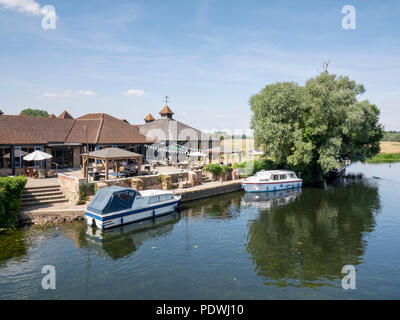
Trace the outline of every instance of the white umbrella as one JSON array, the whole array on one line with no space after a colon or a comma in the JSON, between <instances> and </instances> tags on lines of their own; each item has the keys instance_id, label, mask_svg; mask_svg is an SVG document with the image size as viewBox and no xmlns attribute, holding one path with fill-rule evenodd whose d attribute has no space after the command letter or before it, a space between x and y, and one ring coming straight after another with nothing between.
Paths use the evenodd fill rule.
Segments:
<instances>
[{"instance_id":1,"label":"white umbrella","mask_svg":"<svg viewBox=\"0 0 400 320\"><path fill-rule=\"evenodd\" d=\"M199 152L192 152L187 155L189 156L191 156L198 157L196 156L201 157L206 156L206 154Z\"/></svg>"},{"instance_id":2,"label":"white umbrella","mask_svg":"<svg viewBox=\"0 0 400 320\"><path fill-rule=\"evenodd\" d=\"M49 154L41 151L39 150L37 150L23 157L24 160L27 161L39 161L48 159L52 158L52 155Z\"/></svg>"}]
</instances>

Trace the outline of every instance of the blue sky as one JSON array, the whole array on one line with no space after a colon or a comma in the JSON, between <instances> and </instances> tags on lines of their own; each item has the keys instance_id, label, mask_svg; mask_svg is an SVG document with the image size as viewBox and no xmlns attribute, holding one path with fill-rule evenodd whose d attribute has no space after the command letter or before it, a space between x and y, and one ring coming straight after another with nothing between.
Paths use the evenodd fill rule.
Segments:
<instances>
[{"instance_id":1,"label":"blue sky","mask_svg":"<svg viewBox=\"0 0 400 320\"><path fill-rule=\"evenodd\" d=\"M0 0L0 107L6 114L16 114L25 107L41 108L57 115L66 109L75 117L91 112L106 112L136 124L143 123L143 118L150 112L156 117L163 106L163 96L171 96L170 107L175 113L175 118L202 129L248 129L251 114L247 99L266 85L278 81L295 81L302 84L309 78L316 75L324 60L330 60L329 71L341 75L345 75L365 85L367 92L361 97L376 104L381 110L381 121L387 130L400 130L400 1L341 0L298 1L172 0L122 1L90 0L86 1L64 0ZM40 8L46 5L54 5L58 17L55 30L42 30ZM341 26L342 15L341 10L344 5L353 5L356 10L356 30L344 30Z\"/></svg>"}]
</instances>

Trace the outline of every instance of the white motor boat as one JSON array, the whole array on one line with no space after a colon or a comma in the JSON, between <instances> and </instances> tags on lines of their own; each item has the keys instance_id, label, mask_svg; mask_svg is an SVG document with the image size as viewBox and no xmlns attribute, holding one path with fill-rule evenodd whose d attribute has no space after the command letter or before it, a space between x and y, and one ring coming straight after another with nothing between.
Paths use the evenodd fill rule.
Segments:
<instances>
[{"instance_id":1,"label":"white motor boat","mask_svg":"<svg viewBox=\"0 0 400 320\"><path fill-rule=\"evenodd\" d=\"M255 175L242 180L242 188L247 192L264 192L284 190L293 188L297 188L301 187L302 183L302 179L298 178L296 174L292 171L284 170L271 170L267 171L263 170L256 173Z\"/></svg>"},{"instance_id":2,"label":"white motor boat","mask_svg":"<svg viewBox=\"0 0 400 320\"><path fill-rule=\"evenodd\" d=\"M115 186L100 189L89 204L85 212L85 216L88 224L92 226L96 226L101 229L105 229L161 216L180 210L181 206L181 196L175 194L170 191L158 190L151 190L139 191L134 189Z\"/></svg>"}]
</instances>

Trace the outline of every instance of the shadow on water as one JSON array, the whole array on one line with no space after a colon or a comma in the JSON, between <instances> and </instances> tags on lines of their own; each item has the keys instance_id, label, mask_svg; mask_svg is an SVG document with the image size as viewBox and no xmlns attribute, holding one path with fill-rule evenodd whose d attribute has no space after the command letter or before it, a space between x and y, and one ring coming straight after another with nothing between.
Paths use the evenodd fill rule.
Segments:
<instances>
[{"instance_id":1,"label":"shadow on water","mask_svg":"<svg viewBox=\"0 0 400 320\"><path fill-rule=\"evenodd\" d=\"M180 213L174 213L165 216L134 223L102 231L102 230L88 226L85 229L81 228L79 238L80 247L94 250L99 254L108 256L115 260L132 255L140 246L146 240L159 237L167 234L171 232L175 224L180 220Z\"/></svg>"},{"instance_id":2,"label":"shadow on water","mask_svg":"<svg viewBox=\"0 0 400 320\"><path fill-rule=\"evenodd\" d=\"M374 215L380 210L380 201L377 186L359 181L349 183L343 182L339 185L329 185L325 189L317 188L304 188L301 193L287 201L286 206L270 206L266 209L260 206L259 213L256 219L249 221L249 228L246 248L254 263L258 275L262 276L266 285L305 287L313 287L327 285L334 285L333 281L343 277L341 271L343 266L349 264L355 266L363 262L362 258L366 249L366 235L374 230L376 224Z\"/></svg>"}]
</instances>

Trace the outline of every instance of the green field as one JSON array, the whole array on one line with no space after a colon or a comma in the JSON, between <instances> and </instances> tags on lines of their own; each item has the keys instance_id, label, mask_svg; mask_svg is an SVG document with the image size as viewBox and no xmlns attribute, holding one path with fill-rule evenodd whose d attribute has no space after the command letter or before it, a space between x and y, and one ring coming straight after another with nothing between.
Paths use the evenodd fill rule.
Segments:
<instances>
[{"instance_id":1,"label":"green field","mask_svg":"<svg viewBox=\"0 0 400 320\"><path fill-rule=\"evenodd\" d=\"M390 153L388 154L379 154L376 156L367 160L366 162L370 163L389 162L400 162L400 153Z\"/></svg>"}]
</instances>

